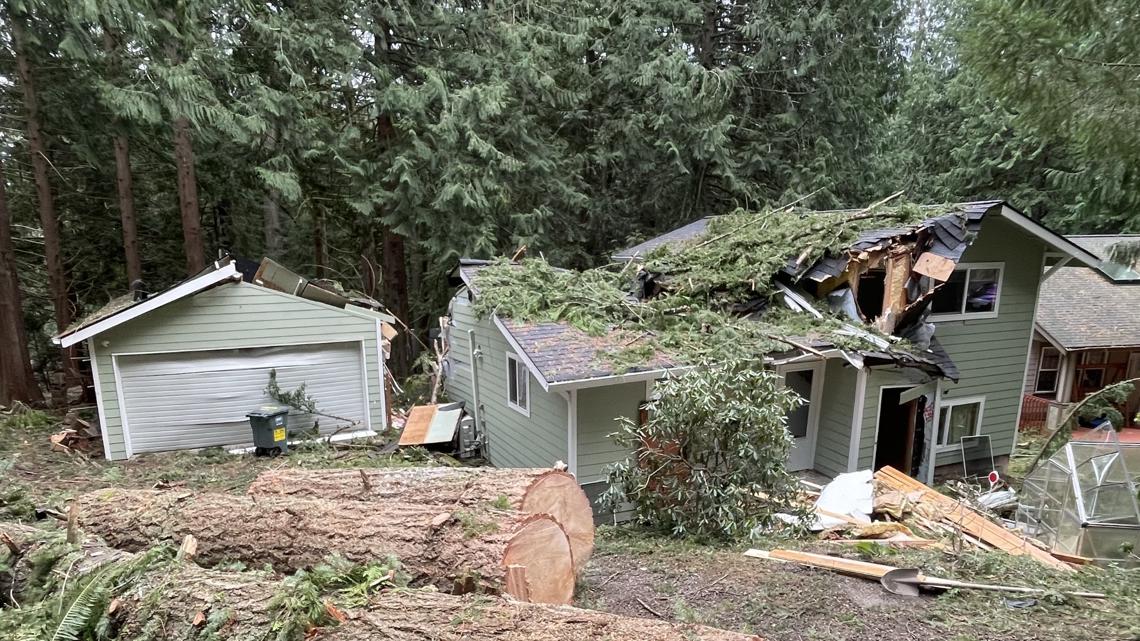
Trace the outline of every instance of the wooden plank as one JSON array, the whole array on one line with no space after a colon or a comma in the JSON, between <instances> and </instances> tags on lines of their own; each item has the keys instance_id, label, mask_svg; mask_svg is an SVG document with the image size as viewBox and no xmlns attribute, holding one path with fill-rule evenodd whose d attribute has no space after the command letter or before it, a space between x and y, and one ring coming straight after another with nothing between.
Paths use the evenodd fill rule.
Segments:
<instances>
[{"instance_id":1,"label":"wooden plank","mask_svg":"<svg viewBox=\"0 0 1140 641\"><path fill-rule=\"evenodd\" d=\"M793 562L803 565L831 570L861 578L878 579L895 568L891 566L824 555L798 551L777 549L768 552L769 556L776 559Z\"/></svg>"},{"instance_id":2,"label":"wooden plank","mask_svg":"<svg viewBox=\"0 0 1140 641\"><path fill-rule=\"evenodd\" d=\"M876 472L874 477L877 482L885 487L908 494L916 492L920 493L920 502L934 505L942 515L941 522L956 527L987 544L1012 555L1027 555L1052 568L1072 571L1071 566L1055 558L1047 552L1035 546L1027 539L989 520L986 516L964 504L940 493L920 482L887 465Z\"/></svg>"},{"instance_id":3,"label":"wooden plank","mask_svg":"<svg viewBox=\"0 0 1140 641\"><path fill-rule=\"evenodd\" d=\"M423 405L421 406L414 406L410 412L400 438L399 445L404 446L423 444L431 423L438 409L438 405Z\"/></svg>"},{"instance_id":4,"label":"wooden plank","mask_svg":"<svg viewBox=\"0 0 1140 641\"><path fill-rule=\"evenodd\" d=\"M948 280L950 276L956 268L956 264L953 260L934 254L930 252L926 252L919 256L912 269L915 272L944 282Z\"/></svg>"}]
</instances>

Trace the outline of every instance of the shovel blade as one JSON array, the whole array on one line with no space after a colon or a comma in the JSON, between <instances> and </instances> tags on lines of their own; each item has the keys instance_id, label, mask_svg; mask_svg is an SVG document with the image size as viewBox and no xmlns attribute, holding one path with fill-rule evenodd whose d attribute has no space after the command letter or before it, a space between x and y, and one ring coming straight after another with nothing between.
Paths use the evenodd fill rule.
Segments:
<instances>
[{"instance_id":1,"label":"shovel blade","mask_svg":"<svg viewBox=\"0 0 1140 641\"><path fill-rule=\"evenodd\" d=\"M882 585L887 591L897 595L910 596L916 596L920 595L919 586L921 582L919 570L914 568L898 568L889 571L881 577L880 581Z\"/></svg>"}]
</instances>

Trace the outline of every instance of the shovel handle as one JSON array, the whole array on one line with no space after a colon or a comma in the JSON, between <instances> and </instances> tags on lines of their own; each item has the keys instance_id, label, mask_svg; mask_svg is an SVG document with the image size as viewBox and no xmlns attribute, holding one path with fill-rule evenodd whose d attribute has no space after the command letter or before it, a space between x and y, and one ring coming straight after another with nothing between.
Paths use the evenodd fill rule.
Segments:
<instances>
[{"instance_id":1,"label":"shovel handle","mask_svg":"<svg viewBox=\"0 0 1140 641\"><path fill-rule=\"evenodd\" d=\"M937 587L972 589L1032 594L1043 594L1047 591L1043 589L1017 586L1008 586L963 582L955 580L921 576L919 583L923 585ZM1089 598L1106 598L1106 594L1093 592L1062 592L1066 595Z\"/></svg>"}]
</instances>

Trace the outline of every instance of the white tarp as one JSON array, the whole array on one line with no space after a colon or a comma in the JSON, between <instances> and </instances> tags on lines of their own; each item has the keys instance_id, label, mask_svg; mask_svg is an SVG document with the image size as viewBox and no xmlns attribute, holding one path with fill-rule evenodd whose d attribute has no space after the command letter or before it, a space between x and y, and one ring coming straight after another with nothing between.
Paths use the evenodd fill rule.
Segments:
<instances>
[{"instance_id":1,"label":"white tarp","mask_svg":"<svg viewBox=\"0 0 1140 641\"><path fill-rule=\"evenodd\" d=\"M848 517L860 523L871 523L870 516L873 509L873 491L872 480L873 474L871 469L840 474L823 488L815 506L816 510L815 521L810 528L814 532L845 524L844 520L820 513L820 509L832 514Z\"/></svg>"}]
</instances>

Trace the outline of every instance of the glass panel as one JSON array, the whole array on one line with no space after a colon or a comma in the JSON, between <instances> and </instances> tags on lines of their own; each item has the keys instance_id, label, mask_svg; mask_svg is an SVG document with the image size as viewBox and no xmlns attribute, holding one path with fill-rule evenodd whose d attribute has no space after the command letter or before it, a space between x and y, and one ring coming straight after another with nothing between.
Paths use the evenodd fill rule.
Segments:
<instances>
[{"instance_id":1,"label":"glass panel","mask_svg":"<svg viewBox=\"0 0 1140 641\"><path fill-rule=\"evenodd\" d=\"M960 270L952 273L949 280L936 289L932 302L931 313L961 313L963 308L963 300L966 282L966 271Z\"/></svg>"},{"instance_id":2,"label":"glass panel","mask_svg":"<svg viewBox=\"0 0 1140 641\"><path fill-rule=\"evenodd\" d=\"M515 363L516 368L517 392L518 398L517 405L525 409L528 408L528 399L527 395L528 391L528 373L524 365L520 362Z\"/></svg>"},{"instance_id":3,"label":"glass panel","mask_svg":"<svg viewBox=\"0 0 1140 641\"><path fill-rule=\"evenodd\" d=\"M508 398L510 402L517 405L518 395L517 362L512 359L508 359Z\"/></svg>"},{"instance_id":4,"label":"glass panel","mask_svg":"<svg viewBox=\"0 0 1140 641\"><path fill-rule=\"evenodd\" d=\"M1043 370L1039 372L1035 389L1036 392L1052 392L1056 391L1057 383L1057 370Z\"/></svg>"},{"instance_id":5,"label":"glass panel","mask_svg":"<svg viewBox=\"0 0 1140 641\"><path fill-rule=\"evenodd\" d=\"M1081 371L1079 384L1088 394L1099 390L1103 388L1104 369L1086 369Z\"/></svg>"},{"instance_id":6,"label":"glass panel","mask_svg":"<svg viewBox=\"0 0 1140 641\"><path fill-rule=\"evenodd\" d=\"M965 309L966 312L988 312L995 310L998 294L999 269L970 269L969 274L969 283Z\"/></svg>"},{"instance_id":7,"label":"glass panel","mask_svg":"<svg viewBox=\"0 0 1140 641\"><path fill-rule=\"evenodd\" d=\"M1059 354L1055 348L1045 347L1042 352L1039 367L1042 370L1054 370L1059 369Z\"/></svg>"},{"instance_id":8,"label":"glass panel","mask_svg":"<svg viewBox=\"0 0 1140 641\"><path fill-rule=\"evenodd\" d=\"M948 424L949 407L944 407L940 409L938 425L939 427L939 444L948 444L946 431Z\"/></svg>"},{"instance_id":9,"label":"glass panel","mask_svg":"<svg viewBox=\"0 0 1140 641\"><path fill-rule=\"evenodd\" d=\"M1106 352L1102 350L1097 350L1093 351L1083 352L1082 359L1083 364L1101 364L1106 362Z\"/></svg>"},{"instance_id":10,"label":"glass panel","mask_svg":"<svg viewBox=\"0 0 1140 641\"><path fill-rule=\"evenodd\" d=\"M948 445L957 445L962 437L974 435L978 420L979 407L977 403L951 406L948 431Z\"/></svg>"},{"instance_id":11,"label":"glass panel","mask_svg":"<svg viewBox=\"0 0 1140 641\"><path fill-rule=\"evenodd\" d=\"M805 401L802 405L788 413L787 418L787 428L794 438L803 438L807 436L810 409L809 404L811 394L814 372L813 370L790 371L786 376L786 385Z\"/></svg>"}]
</instances>

